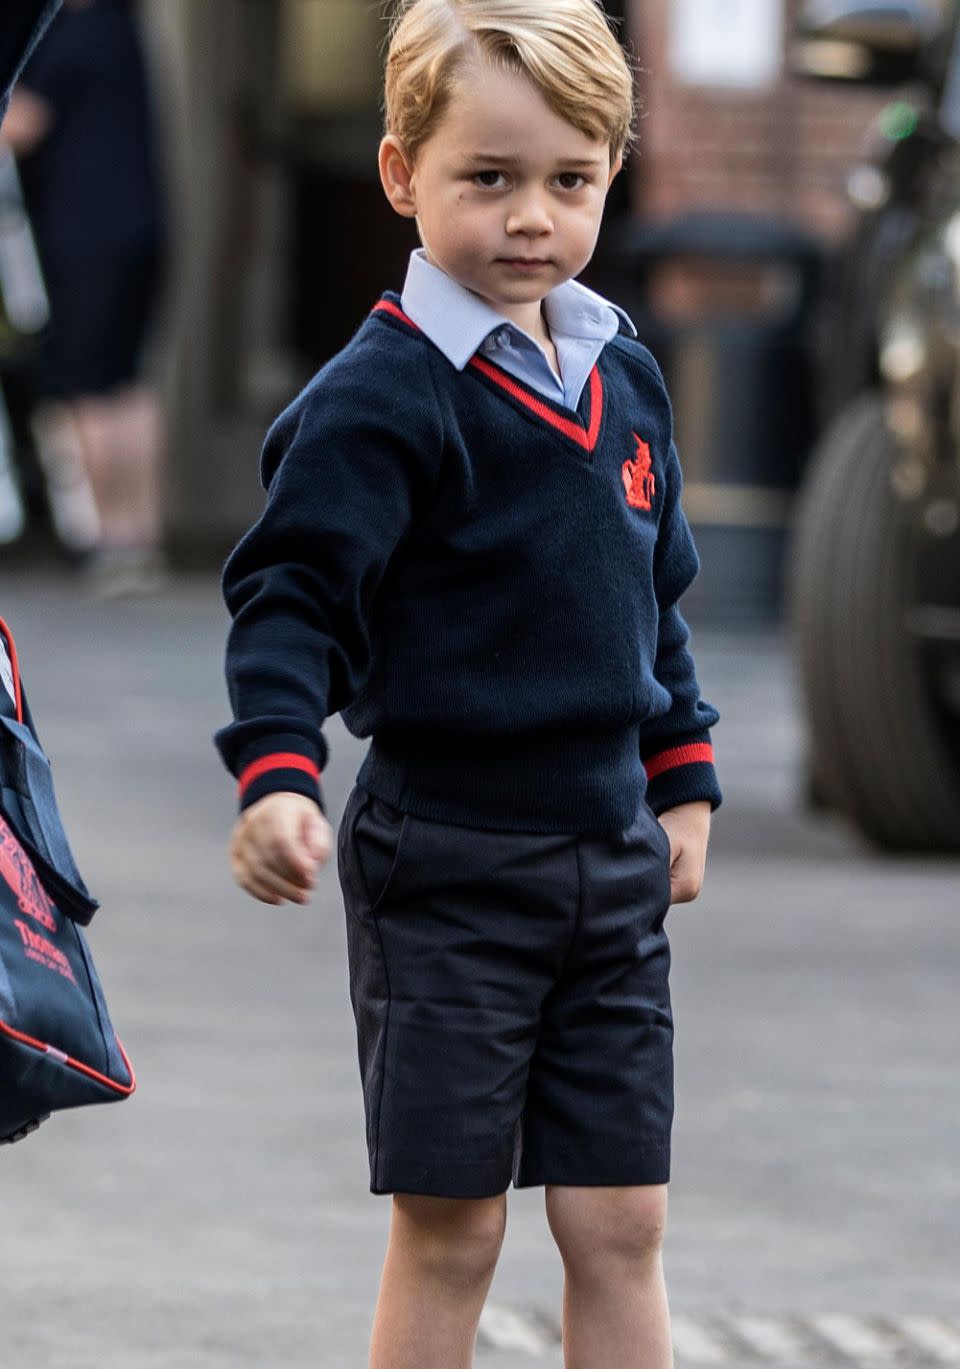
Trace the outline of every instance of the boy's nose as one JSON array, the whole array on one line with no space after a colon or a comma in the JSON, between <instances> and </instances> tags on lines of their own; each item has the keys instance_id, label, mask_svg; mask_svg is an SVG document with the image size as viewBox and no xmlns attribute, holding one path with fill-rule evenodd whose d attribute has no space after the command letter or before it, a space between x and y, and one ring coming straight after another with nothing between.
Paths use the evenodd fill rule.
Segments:
<instances>
[{"instance_id":1,"label":"boy's nose","mask_svg":"<svg viewBox=\"0 0 960 1369\"><path fill-rule=\"evenodd\" d=\"M545 205L536 197L528 197L513 206L509 213L506 228L509 235L541 236L553 231L552 219Z\"/></svg>"}]
</instances>

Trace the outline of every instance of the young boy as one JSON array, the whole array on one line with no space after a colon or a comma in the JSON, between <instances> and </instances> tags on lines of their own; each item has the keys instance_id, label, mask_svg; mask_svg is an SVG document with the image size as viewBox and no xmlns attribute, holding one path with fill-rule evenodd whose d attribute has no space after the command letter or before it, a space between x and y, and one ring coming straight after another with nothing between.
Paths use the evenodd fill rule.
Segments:
<instances>
[{"instance_id":1,"label":"young boy","mask_svg":"<svg viewBox=\"0 0 960 1369\"><path fill-rule=\"evenodd\" d=\"M335 711L371 745L340 825L339 850L373 1192L393 1194L392 1226L373 1333L373 1369L466 1369L502 1239L508 1184L545 1186L547 1217L565 1266L564 1331L567 1369L665 1369L672 1357L661 1257L673 1105L667 908L700 892L711 810L719 801L708 731L718 715L701 700L677 602L698 568L680 494L668 399L658 369L622 312L573 281L593 254L606 195L630 139L631 72L596 0L406 0L395 25L388 59L381 181L395 211L416 220L421 240L401 296L385 295L355 337L271 428L262 459L268 507L227 563L224 591L234 618L227 669L236 719L217 739L242 793L231 858L238 882L264 903L304 902L332 845L318 781L327 754L319 727Z\"/></svg>"}]
</instances>

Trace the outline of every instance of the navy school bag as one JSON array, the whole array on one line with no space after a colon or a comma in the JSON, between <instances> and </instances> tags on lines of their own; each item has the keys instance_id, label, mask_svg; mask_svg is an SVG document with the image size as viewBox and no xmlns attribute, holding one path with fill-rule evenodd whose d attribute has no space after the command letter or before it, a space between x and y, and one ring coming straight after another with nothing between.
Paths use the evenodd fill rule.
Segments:
<instances>
[{"instance_id":1,"label":"navy school bag","mask_svg":"<svg viewBox=\"0 0 960 1369\"><path fill-rule=\"evenodd\" d=\"M21 1139L52 1111L129 1097L136 1085L133 1068L111 1025L104 996L81 926L89 923L97 908L75 865L57 809L50 767L39 743L22 690L15 646L7 625L0 618L0 1142Z\"/></svg>"}]
</instances>

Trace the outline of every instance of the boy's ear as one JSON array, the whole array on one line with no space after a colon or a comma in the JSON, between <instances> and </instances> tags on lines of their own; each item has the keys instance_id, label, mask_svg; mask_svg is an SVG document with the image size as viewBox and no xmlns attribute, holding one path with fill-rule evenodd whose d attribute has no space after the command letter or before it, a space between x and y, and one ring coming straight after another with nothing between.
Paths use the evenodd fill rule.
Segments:
<instances>
[{"instance_id":1,"label":"boy's ear","mask_svg":"<svg viewBox=\"0 0 960 1369\"><path fill-rule=\"evenodd\" d=\"M379 169L382 186L387 197L394 210L401 216L415 218L417 213L415 196L412 189L413 165L401 140L392 134L383 137L379 151Z\"/></svg>"},{"instance_id":2,"label":"boy's ear","mask_svg":"<svg viewBox=\"0 0 960 1369\"><path fill-rule=\"evenodd\" d=\"M621 170L623 166L623 156L620 154L612 164L608 179L608 190L614 180Z\"/></svg>"}]
</instances>

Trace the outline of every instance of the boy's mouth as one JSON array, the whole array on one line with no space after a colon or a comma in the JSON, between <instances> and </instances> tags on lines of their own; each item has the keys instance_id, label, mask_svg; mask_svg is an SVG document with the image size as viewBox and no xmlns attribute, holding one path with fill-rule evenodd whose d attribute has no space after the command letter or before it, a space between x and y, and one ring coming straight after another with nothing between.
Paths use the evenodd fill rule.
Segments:
<instances>
[{"instance_id":1,"label":"boy's mouth","mask_svg":"<svg viewBox=\"0 0 960 1369\"><path fill-rule=\"evenodd\" d=\"M509 268L522 272L531 272L545 268L550 264L548 259L515 257L517 258L502 258L498 259L501 263Z\"/></svg>"}]
</instances>

